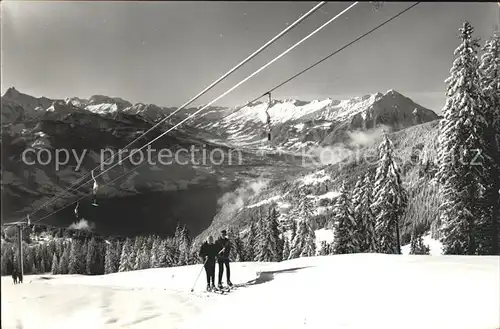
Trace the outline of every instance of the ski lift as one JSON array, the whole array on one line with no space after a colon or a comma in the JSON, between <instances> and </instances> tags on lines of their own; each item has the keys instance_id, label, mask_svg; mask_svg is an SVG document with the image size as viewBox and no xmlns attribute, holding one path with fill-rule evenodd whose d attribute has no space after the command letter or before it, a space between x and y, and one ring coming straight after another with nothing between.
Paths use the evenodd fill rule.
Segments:
<instances>
[{"instance_id":1,"label":"ski lift","mask_svg":"<svg viewBox=\"0 0 500 329\"><path fill-rule=\"evenodd\" d=\"M79 201L77 201L74 211L75 216L78 220L79 216Z\"/></svg>"},{"instance_id":2,"label":"ski lift","mask_svg":"<svg viewBox=\"0 0 500 329\"><path fill-rule=\"evenodd\" d=\"M268 105L265 111L266 113L266 114L267 134L269 143L271 140L271 119L270 115L268 111L271 106L272 99L270 91L264 95L268 95L269 98Z\"/></svg>"},{"instance_id":3,"label":"ski lift","mask_svg":"<svg viewBox=\"0 0 500 329\"><path fill-rule=\"evenodd\" d=\"M91 172L94 183L93 184L93 198L92 205L94 206L98 206L97 202L97 198L96 196L98 188L98 185L96 180L94 176L94 171L92 170Z\"/></svg>"}]
</instances>

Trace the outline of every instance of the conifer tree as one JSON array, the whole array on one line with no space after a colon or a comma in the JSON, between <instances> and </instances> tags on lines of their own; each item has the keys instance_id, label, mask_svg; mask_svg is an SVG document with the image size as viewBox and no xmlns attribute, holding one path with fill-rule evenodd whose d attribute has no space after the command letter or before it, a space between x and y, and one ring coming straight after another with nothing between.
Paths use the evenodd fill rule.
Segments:
<instances>
[{"instance_id":1,"label":"conifer tree","mask_svg":"<svg viewBox=\"0 0 500 329\"><path fill-rule=\"evenodd\" d=\"M172 266L167 263L167 255L168 243L167 239L160 239L159 247L157 256L158 260L157 259L158 267L162 268L170 266Z\"/></svg>"},{"instance_id":2,"label":"conifer tree","mask_svg":"<svg viewBox=\"0 0 500 329\"><path fill-rule=\"evenodd\" d=\"M173 241L174 239L174 250L172 250L174 259L174 265L179 266L186 265L189 258L190 246L190 240L189 233L186 227L178 224L175 231Z\"/></svg>"},{"instance_id":3,"label":"conifer tree","mask_svg":"<svg viewBox=\"0 0 500 329\"><path fill-rule=\"evenodd\" d=\"M364 225L366 235L365 240L364 251L369 252L377 252L376 228L376 219L374 214L371 208L373 201L373 187L371 177L369 173L364 176L363 185L363 193L361 197L361 209L357 210L363 212L362 218Z\"/></svg>"},{"instance_id":4,"label":"conifer tree","mask_svg":"<svg viewBox=\"0 0 500 329\"><path fill-rule=\"evenodd\" d=\"M372 197L372 187L370 175L368 173L359 178L353 191L352 204L353 214L356 224L355 233L357 245L357 249L361 252L376 252L376 245L375 220L371 207L373 202Z\"/></svg>"},{"instance_id":5,"label":"conifer tree","mask_svg":"<svg viewBox=\"0 0 500 329\"><path fill-rule=\"evenodd\" d=\"M124 242L125 241L117 240L116 240L114 244L115 245L114 250L114 267L113 265L114 272L112 273L115 273L119 271L121 256L122 249Z\"/></svg>"},{"instance_id":6,"label":"conifer tree","mask_svg":"<svg viewBox=\"0 0 500 329\"><path fill-rule=\"evenodd\" d=\"M300 257L311 257L316 255L316 239L315 232L308 223L304 222L305 225L307 230L306 236L305 236L303 248L300 254Z\"/></svg>"},{"instance_id":7,"label":"conifer tree","mask_svg":"<svg viewBox=\"0 0 500 329\"><path fill-rule=\"evenodd\" d=\"M240 262L245 261L245 257L244 253L245 251L243 242L240 237L240 234L234 231L236 230L233 229L229 229L228 232L228 237L231 242L231 254L230 256L232 260L236 262Z\"/></svg>"},{"instance_id":8,"label":"conifer tree","mask_svg":"<svg viewBox=\"0 0 500 329\"><path fill-rule=\"evenodd\" d=\"M110 241L106 241L105 261L104 270L105 274L109 274L114 273L116 272L114 268L114 259L116 254L114 249L116 247L114 243Z\"/></svg>"},{"instance_id":9,"label":"conifer tree","mask_svg":"<svg viewBox=\"0 0 500 329\"><path fill-rule=\"evenodd\" d=\"M363 181L361 177L359 177L352 192L352 200L351 204L352 212L352 216L354 221L353 232L353 242L354 252L364 252L366 248L366 241L367 235L364 217L363 206L363 202L362 198L365 191L364 190Z\"/></svg>"},{"instance_id":10,"label":"conifer tree","mask_svg":"<svg viewBox=\"0 0 500 329\"><path fill-rule=\"evenodd\" d=\"M322 256L331 255L332 253L332 245L326 241L321 241L320 246L319 255Z\"/></svg>"},{"instance_id":11,"label":"conifer tree","mask_svg":"<svg viewBox=\"0 0 500 329\"><path fill-rule=\"evenodd\" d=\"M297 230L297 221L294 219L292 219L290 223L290 240L289 238L290 244L293 240L294 241Z\"/></svg>"},{"instance_id":12,"label":"conifer tree","mask_svg":"<svg viewBox=\"0 0 500 329\"><path fill-rule=\"evenodd\" d=\"M339 254L354 253L358 251L356 247L358 244L355 240L355 232L356 224L352 214L350 202L350 197L345 182L343 182L341 187L340 194L336 200L333 212L334 232L334 253Z\"/></svg>"},{"instance_id":13,"label":"conifer tree","mask_svg":"<svg viewBox=\"0 0 500 329\"><path fill-rule=\"evenodd\" d=\"M180 257L178 256L180 255L178 247L175 238L169 237L168 237L166 241L166 247L165 262L167 267L177 266L179 262Z\"/></svg>"},{"instance_id":14,"label":"conifer tree","mask_svg":"<svg viewBox=\"0 0 500 329\"><path fill-rule=\"evenodd\" d=\"M147 240L141 245L140 249L137 254L134 266L134 269L139 270L150 268L150 253L149 253Z\"/></svg>"},{"instance_id":15,"label":"conifer tree","mask_svg":"<svg viewBox=\"0 0 500 329\"><path fill-rule=\"evenodd\" d=\"M484 207L481 202L485 188L485 146L484 135L487 123L483 112L485 107L481 95L478 70L479 62L477 55L479 46L478 39L472 37L474 29L469 22L465 22L460 30L460 44L455 51L456 58L450 71L450 77L446 80L447 86L447 98L443 113L444 118L440 123L439 146L439 169L437 173L437 179L440 184L440 191L444 200L441 206L441 239L444 254L476 254L478 245L478 221L484 217Z\"/></svg>"},{"instance_id":16,"label":"conifer tree","mask_svg":"<svg viewBox=\"0 0 500 329\"><path fill-rule=\"evenodd\" d=\"M257 238L257 226L254 219L253 218L250 225L246 236L245 246L246 252L246 256L247 261L255 261L256 256Z\"/></svg>"},{"instance_id":17,"label":"conifer tree","mask_svg":"<svg viewBox=\"0 0 500 329\"><path fill-rule=\"evenodd\" d=\"M71 255L72 243L70 242L66 242L64 246L62 255L60 259L59 258L58 273L61 274L67 274L69 273L70 253Z\"/></svg>"},{"instance_id":18,"label":"conifer tree","mask_svg":"<svg viewBox=\"0 0 500 329\"><path fill-rule=\"evenodd\" d=\"M55 275L58 274L59 274L58 271L59 270L58 265L59 264L58 259L56 253L54 253L53 256L52 264L51 269L51 273Z\"/></svg>"},{"instance_id":19,"label":"conifer tree","mask_svg":"<svg viewBox=\"0 0 500 329\"><path fill-rule=\"evenodd\" d=\"M85 238L81 247L80 263L79 268L80 268L80 272L77 274L87 274L87 268L86 263L87 265L88 244L90 240L86 238Z\"/></svg>"},{"instance_id":20,"label":"conifer tree","mask_svg":"<svg viewBox=\"0 0 500 329\"><path fill-rule=\"evenodd\" d=\"M399 225L408 205L408 196L406 191L403 186L400 169L397 165L393 149L393 144L384 132L384 139L379 148L380 159L378 165L375 178L374 191L374 202L372 206L376 220L376 235L378 242L378 252L391 254L394 253L401 254L401 247Z\"/></svg>"},{"instance_id":21,"label":"conifer tree","mask_svg":"<svg viewBox=\"0 0 500 329\"><path fill-rule=\"evenodd\" d=\"M297 231L294 237L294 240L292 240L290 250L291 248L290 254L288 259L292 259L301 257L314 256L315 254L315 234L308 223L304 220L301 220L297 226Z\"/></svg>"},{"instance_id":22,"label":"conifer tree","mask_svg":"<svg viewBox=\"0 0 500 329\"><path fill-rule=\"evenodd\" d=\"M138 270L138 267L136 267L137 263L137 257L141 249L142 245L146 242L144 236L136 236L135 239L133 246L132 251L129 256L129 261L132 266L132 270Z\"/></svg>"},{"instance_id":23,"label":"conifer tree","mask_svg":"<svg viewBox=\"0 0 500 329\"><path fill-rule=\"evenodd\" d=\"M267 221L269 237L270 246L273 253L273 260L278 262L283 260L282 257L283 252L284 244L281 234L279 219L280 214L274 205L270 210L269 216L267 217Z\"/></svg>"},{"instance_id":24,"label":"conifer tree","mask_svg":"<svg viewBox=\"0 0 500 329\"><path fill-rule=\"evenodd\" d=\"M102 257L100 250L99 245L95 237L92 237L89 241L87 245L86 269L86 273L90 275L101 274L101 270L100 261Z\"/></svg>"},{"instance_id":25,"label":"conifer tree","mask_svg":"<svg viewBox=\"0 0 500 329\"><path fill-rule=\"evenodd\" d=\"M313 216L313 209L314 207L312 202L307 193L301 191L300 193L299 191L298 208L296 212L295 212L293 217L298 221L305 220L308 224L310 220Z\"/></svg>"},{"instance_id":26,"label":"conifer tree","mask_svg":"<svg viewBox=\"0 0 500 329\"><path fill-rule=\"evenodd\" d=\"M81 240L77 239L73 239L71 246L69 257L69 261L68 274L83 274L85 269L85 265L83 250L83 244Z\"/></svg>"},{"instance_id":27,"label":"conifer tree","mask_svg":"<svg viewBox=\"0 0 500 329\"><path fill-rule=\"evenodd\" d=\"M268 217L260 217L257 223L257 231L255 251L255 261L262 262L268 262L273 258L273 254L271 248L269 244L268 234L269 234L267 230L268 226Z\"/></svg>"},{"instance_id":28,"label":"conifer tree","mask_svg":"<svg viewBox=\"0 0 500 329\"><path fill-rule=\"evenodd\" d=\"M134 264L132 261L131 253L132 255L134 246L132 240L129 238L127 238L124 243L122 249L122 253L121 251L119 270L117 271L121 272L132 271L134 268Z\"/></svg>"},{"instance_id":29,"label":"conifer tree","mask_svg":"<svg viewBox=\"0 0 500 329\"><path fill-rule=\"evenodd\" d=\"M484 215L479 221L479 229L478 253L489 255L500 255L500 34L495 34L492 38L486 41L481 58L480 69L480 87L482 92L485 116L487 124L484 139L486 146L486 153L489 164L484 167L486 179L484 202Z\"/></svg>"},{"instance_id":30,"label":"conifer tree","mask_svg":"<svg viewBox=\"0 0 500 329\"><path fill-rule=\"evenodd\" d=\"M150 255L151 256L150 261L151 268L158 268L161 266L160 255L161 239L157 236L153 237L153 242Z\"/></svg>"},{"instance_id":31,"label":"conifer tree","mask_svg":"<svg viewBox=\"0 0 500 329\"><path fill-rule=\"evenodd\" d=\"M429 255L430 251L430 250L429 246L425 245L423 241L422 232L419 232L415 230L413 230L410 245L410 254L413 255Z\"/></svg>"},{"instance_id":32,"label":"conifer tree","mask_svg":"<svg viewBox=\"0 0 500 329\"><path fill-rule=\"evenodd\" d=\"M277 262L282 260L283 248L282 242L280 236L278 218L279 214L273 206L267 216L261 217L258 223L257 230L257 243L255 253L255 261L270 261Z\"/></svg>"},{"instance_id":33,"label":"conifer tree","mask_svg":"<svg viewBox=\"0 0 500 329\"><path fill-rule=\"evenodd\" d=\"M285 260L289 259L290 253L290 241L285 235L283 239L284 241L284 246L283 250L282 259Z\"/></svg>"}]
</instances>

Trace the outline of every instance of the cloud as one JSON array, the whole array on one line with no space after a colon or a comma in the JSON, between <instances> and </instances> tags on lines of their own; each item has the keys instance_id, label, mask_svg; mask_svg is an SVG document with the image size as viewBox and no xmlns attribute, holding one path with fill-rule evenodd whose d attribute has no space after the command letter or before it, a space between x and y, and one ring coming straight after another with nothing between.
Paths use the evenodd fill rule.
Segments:
<instances>
[{"instance_id":1,"label":"cloud","mask_svg":"<svg viewBox=\"0 0 500 329\"><path fill-rule=\"evenodd\" d=\"M218 203L221 208L220 213L224 215L230 214L241 209L250 198L258 194L267 187L269 181L262 180L258 180L245 183L244 185L236 189L235 191L226 193L218 200Z\"/></svg>"},{"instance_id":2,"label":"cloud","mask_svg":"<svg viewBox=\"0 0 500 329\"><path fill-rule=\"evenodd\" d=\"M352 147L365 147L373 145L383 134L384 130L388 133L391 131L391 127L383 125L381 125L374 128L364 131L356 130L358 131L348 131L346 132L349 139L348 145Z\"/></svg>"},{"instance_id":3,"label":"cloud","mask_svg":"<svg viewBox=\"0 0 500 329\"><path fill-rule=\"evenodd\" d=\"M81 219L80 221L72 223L68 228L70 229L79 230L83 230L90 231L94 229L95 228L95 224L94 223L90 223L86 220L85 219Z\"/></svg>"}]
</instances>

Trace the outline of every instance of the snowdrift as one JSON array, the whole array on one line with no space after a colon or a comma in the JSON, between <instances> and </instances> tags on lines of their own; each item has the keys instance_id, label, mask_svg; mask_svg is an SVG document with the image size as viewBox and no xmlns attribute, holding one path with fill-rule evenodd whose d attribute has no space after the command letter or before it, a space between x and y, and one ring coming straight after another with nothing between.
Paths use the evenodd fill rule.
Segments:
<instances>
[{"instance_id":1,"label":"snowdrift","mask_svg":"<svg viewBox=\"0 0 500 329\"><path fill-rule=\"evenodd\" d=\"M91 328L234 329L238 328L285 329L301 328L462 329L500 329L500 256L422 256L362 254L302 258L278 263L232 263L232 281L241 286L225 295L205 293L205 276L202 272L194 291L190 293L195 278L200 273L201 265L161 269L153 269L91 277L75 275L55 276L26 276L23 285L13 285L10 277L2 277L2 328L44 329Z\"/></svg>"}]
</instances>

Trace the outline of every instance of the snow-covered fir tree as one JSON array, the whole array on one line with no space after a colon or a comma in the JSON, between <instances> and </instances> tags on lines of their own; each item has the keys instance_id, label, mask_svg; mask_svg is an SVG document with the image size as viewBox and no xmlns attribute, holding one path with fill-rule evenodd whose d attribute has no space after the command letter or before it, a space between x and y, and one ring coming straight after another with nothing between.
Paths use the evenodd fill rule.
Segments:
<instances>
[{"instance_id":1,"label":"snow-covered fir tree","mask_svg":"<svg viewBox=\"0 0 500 329\"><path fill-rule=\"evenodd\" d=\"M485 207L481 202L485 189L485 144L484 135L487 125L484 110L483 98L481 94L479 76L479 61L477 55L479 47L478 39L472 37L474 29L469 22L465 22L460 29L460 44L454 53L456 58L450 71L450 77L446 80L447 86L447 99L443 111L444 118L440 124L439 147L439 169L437 173L437 179L440 184L440 192L443 197L440 220L442 224L441 239L444 254L476 254L478 245L478 224L485 216Z\"/></svg>"},{"instance_id":2,"label":"snow-covered fir tree","mask_svg":"<svg viewBox=\"0 0 500 329\"><path fill-rule=\"evenodd\" d=\"M384 131L384 139L379 148L379 160L375 178L372 209L375 216L376 225L375 230L378 243L378 252L391 254L394 253L401 254L401 247L399 225L402 217L406 211L408 204L408 196L407 192L403 186L400 170L396 162L393 144L386 133Z\"/></svg>"},{"instance_id":3,"label":"snow-covered fir tree","mask_svg":"<svg viewBox=\"0 0 500 329\"><path fill-rule=\"evenodd\" d=\"M305 226L307 233L305 236L304 245L303 243L303 248L300 254L300 257L312 257L316 255L316 239L315 232L309 224L309 223L305 222L301 222L301 224Z\"/></svg>"},{"instance_id":4,"label":"snow-covered fir tree","mask_svg":"<svg viewBox=\"0 0 500 329\"><path fill-rule=\"evenodd\" d=\"M315 254L315 233L310 226L306 220L300 220L297 225L297 231L291 243L290 250L291 248L290 254L288 259L292 259L301 257L314 256Z\"/></svg>"},{"instance_id":5,"label":"snow-covered fir tree","mask_svg":"<svg viewBox=\"0 0 500 329\"><path fill-rule=\"evenodd\" d=\"M134 245L131 239L127 238L124 243L122 248L121 255L120 259L119 272L131 271L134 269L134 265L136 265L132 262L132 258L130 256L133 252Z\"/></svg>"},{"instance_id":6,"label":"snow-covered fir tree","mask_svg":"<svg viewBox=\"0 0 500 329\"><path fill-rule=\"evenodd\" d=\"M231 243L231 251L230 256L233 261L240 262L245 261L245 255L244 244L241 238L239 233L238 233L233 229L232 228L228 230L228 237Z\"/></svg>"},{"instance_id":7,"label":"snow-covered fir tree","mask_svg":"<svg viewBox=\"0 0 500 329\"><path fill-rule=\"evenodd\" d=\"M246 253L245 258L249 261L255 261L256 254L255 249L256 249L257 235L257 226L255 222L255 219L252 219L248 230L246 234L245 243L245 249Z\"/></svg>"},{"instance_id":8,"label":"snow-covered fir tree","mask_svg":"<svg viewBox=\"0 0 500 329\"><path fill-rule=\"evenodd\" d=\"M58 273L61 274L68 274L69 272L69 265L70 259L71 247L72 243L68 241L64 244L62 255L59 260L58 269Z\"/></svg>"},{"instance_id":9,"label":"snow-covered fir tree","mask_svg":"<svg viewBox=\"0 0 500 329\"><path fill-rule=\"evenodd\" d=\"M113 241L106 241L105 254L105 259L104 272L105 274L109 274L117 272L118 269L114 267L115 263L116 252L115 250L116 246Z\"/></svg>"},{"instance_id":10,"label":"snow-covered fir tree","mask_svg":"<svg viewBox=\"0 0 500 329\"><path fill-rule=\"evenodd\" d=\"M161 266L160 253L161 242L162 242L159 236L154 236L150 256L150 262L151 268L158 268Z\"/></svg>"},{"instance_id":11,"label":"snow-covered fir tree","mask_svg":"<svg viewBox=\"0 0 500 329\"><path fill-rule=\"evenodd\" d=\"M428 255L430 254L430 250L429 246L425 245L423 241L423 236L422 232L415 229L414 229L412 233L410 245L410 254L413 255Z\"/></svg>"},{"instance_id":12,"label":"snow-covered fir tree","mask_svg":"<svg viewBox=\"0 0 500 329\"><path fill-rule=\"evenodd\" d=\"M282 259L285 260L289 258L290 254L290 241L287 236L284 236L283 238L284 242L284 246L283 250Z\"/></svg>"},{"instance_id":13,"label":"snow-covered fir tree","mask_svg":"<svg viewBox=\"0 0 500 329\"><path fill-rule=\"evenodd\" d=\"M139 270L150 268L150 252L148 249L148 243L147 239L145 240L144 240L140 247L139 251L137 253L135 262L134 267L134 269Z\"/></svg>"},{"instance_id":14,"label":"snow-covered fir tree","mask_svg":"<svg viewBox=\"0 0 500 329\"><path fill-rule=\"evenodd\" d=\"M51 273L55 275L60 273L57 271L59 270L58 266L59 262L56 253L54 253L53 256L52 264L51 269Z\"/></svg>"},{"instance_id":15,"label":"snow-covered fir tree","mask_svg":"<svg viewBox=\"0 0 500 329\"><path fill-rule=\"evenodd\" d=\"M372 180L369 172L362 177L362 182L358 181L358 188L353 191L353 214L358 228L360 225L362 229L356 228L362 232L357 234L357 238L360 242L360 252L376 252L377 250L375 226L375 218L371 208L373 201L372 193L373 191Z\"/></svg>"},{"instance_id":16,"label":"snow-covered fir tree","mask_svg":"<svg viewBox=\"0 0 500 329\"><path fill-rule=\"evenodd\" d=\"M125 241L117 240L112 243L112 254L113 256L111 262L111 267L112 273L118 272L119 271L121 256L122 249L124 242Z\"/></svg>"},{"instance_id":17,"label":"snow-covered fir tree","mask_svg":"<svg viewBox=\"0 0 500 329\"><path fill-rule=\"evenodd\" d=\"M174 266L178 266L177 265L179 261L179 251L176 242L175 238L170 237L166 239L166 246L165 261L166 267Z\"/></svg>"},{"instance_id":18,"label":"snow-covered fir tree","mask_svg":"<svg viewBox=\"0 0 500 329\"><path fill-rule=\"evenodd\" d=\"M157 261L158 267L166 267L171 266L171 264L167 264L167 259L168 243L167 239L161 239L160 242L160 244L157 255Z\"/></svg>"},{"instance_id":19,"label":"snow-covered fir tree","mask_svg":"<svg viewBox=\"0 0 500 329\"><path fill-rule=\"evenodd\" d=\"M44 244L39 244L36 246L35 255L36 260L37 264L37 267L40 272L41 273L45 273L47 269L45 266L45 262L44 257L46 253L45 250ZM59 261L60 261L60 257L62 257L62 251L59 257ZM67 273L67 269L66 271L64 274L66 274ZM63 273L60 273L58 274L62 274Z\"/></svg>"},{"instance_id":20,"label":"snow-covered fir tree","mask_svg":"<svg viewBox=\"0 0 500 329\"><path fill-rule=\"evenodd\" d=\"M81 272L78 274L87 274L87 268L86 264L87 258L89 239L85 238L83 241L83 243L81 249Z\"/></svg>"},{"instance_id":21,"label":"snow-covered fir tree","mask_svg":"<svg viewBox=\"0 0 500 329\"><path fill-rule=\"evenodd\" d=\"M83 250L84 243L78 239L73 239L69 256L69 260L68 273L71 274L85 274L85 258Z\"/></svg>"},{"instance_id":22,"label":"snow-covered fir tree","mask_svg":"<svg viewBox=\"0 0 500 329\"><path fill-rule=\"evenodd\" d=\"M139 270L138 266L137 257L140 251L143 244L146 243L146 238L143 236L136 236L134 242L132 251L129 256L130 260L129 260L133 267L132 269L135 270Z\"/></svg>"},{"instance_id":23,"label":"snow-covered fir tree","mask_svg":"<svg viewBox=\"0 0 500 329\"><path fill-rule=\"evenodd\" d=\"M92 275L95 274L103 274L103 268L101 268L101 260L103 257L101 253L101 249L98 241L93 237L89 240L87 248L88 248L86 258L86 274Z\"/></svg>"},{"instance_id":24,"label":"snow-covered fir tree","mask_svg":"<svg viewBox=\"0 0 500 329\"><path fill-rule=\"evenodd\" d=\"M279 214L275 208L276 207L271 207L267 216L265 215L259 220L257 228L257 243L255 251L255 261L270 261L277 262L282 260L283 248L283 243L280 237L279 225L278 220Z\"/></svg>"},{"instance_id":25,"label":"snow-covered fir tree","mask_svg":"<svg viewBox=\"0 0 500 329\"><path fill-rule=\"evenodd\" d=\"M486 143L487 160L490 164L485 166L486 174L485 195L484 206L485 214L478 223L479 237L477 250L479 254L494 255L500 255L500 35L496 33L493 37L486 41L481 58L480 69L480 87L482 91L485 118L487 123L484 139Z\"/></svg>"},{"instance_id":26,"label":"snow-covered fir tree","mask_svg":"<svg viewBox=\"0 0 500 329\"><path fill-rule=\"evenodd\" d=\"M356 224L352 212L349 193L346 186L345 182L343 182L340 190L340 194L336 199L333 211L334 235L334 239L333 252L337 254L355 253L359 251L357 247L359 244L356 240Z\"/></svg>"},{"instance_id":27,"label":"snow-covered fir tree","mask_svg":"<svg viewBox=\"0 0 500 329\"><path fill-rule=\"evenodd\" d=\"M320 256L324 256L333 254L333 244L326 241L321 241L320 245L320 249L318 253Z\"/></svg>"},{"instance_id":28,"label":"snow-covered fir tree","mask_svg":"<svg viewBox=\"0 0 500 329\"><path fill-rule=\"evenodd\" d=\"M363 181L361 177L359 177L352 192L352 200L351 205L352 211L352 215L355 224L353 228L353 246L356 251L354 252L364 252L366 248L367 229L365 224L363 208L365 208L362 199L365 192L365 188L363 185Z\"/></svg>"},{"instance_id":29,"label":"snow-covered fir tree","mask_svg":"<svg viewBox=\"0 0 500 329\"><path fill-rule=\"evenodd\" d=\"M189 252L190 254L190 243L191 243L188 230L185 226L181 226L178 224L175 231L174 236L176 254L176 259L175 261L177 266L187 265L188 261L190 257Z\"/></svg>"},{"instance_id":30,"label":"snow-covered fir tree","mask_svg":"<svg viewBox=\"0 0 500 329\"><path fill-rule=\"evenodd\" d=\"M314 209L314 205L311 199L307 193L301 191L300 193L299 191L298 205L296 210L292 216L292 218L296 220L296 222L301 222L299 221L305 220L307 223L313 217Z\"/></svg>"},{"instance_id":31,"label":"snow-covered fir tree","mask_svg":"<svg viewBox=\"0 0 500 329\"><path fill-rule=\"evenodd\" d=\"M290 237L289 242L292 243L290 242L294 241L296 233L297 233L297 221L294 219L293 218L290 222L289 230L290 232Z\"/></svg>"}]
</instances>

